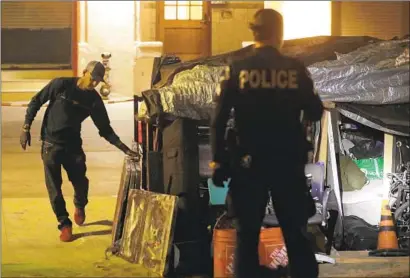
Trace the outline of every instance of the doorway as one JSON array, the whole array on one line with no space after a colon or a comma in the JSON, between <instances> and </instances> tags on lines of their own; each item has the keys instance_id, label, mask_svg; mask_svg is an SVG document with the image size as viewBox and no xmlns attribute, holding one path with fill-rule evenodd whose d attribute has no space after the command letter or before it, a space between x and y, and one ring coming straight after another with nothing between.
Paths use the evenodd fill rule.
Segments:
<instances>
[{"instance_id":1,"label":"doorway","mask_svg":"<svg viewBox=\"0 0 410 278\"><path fill-rule=\"evenodd\" d=\"M157 1L157 40L162 41L164 54L172 55L176 55L183 61L190 60L211 55L211 5L210 1Z\"/></svg>"}]
</instances>

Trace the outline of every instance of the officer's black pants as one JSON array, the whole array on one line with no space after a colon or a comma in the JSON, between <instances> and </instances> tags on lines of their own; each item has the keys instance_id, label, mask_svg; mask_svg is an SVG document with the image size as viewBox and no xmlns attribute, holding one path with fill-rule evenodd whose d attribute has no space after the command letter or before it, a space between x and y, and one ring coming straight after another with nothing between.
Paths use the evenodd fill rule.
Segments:
<instances>
[{"instance_id":1,"label":"officer's black pants","mask_svg":"<svg viewBox=\"0 0 410 278\"><path fill-rule=\"evenodd\" d=\"M66 209L66 205L62 191L62 179L61 166L63 166L67 173L68 177L74 188L74 204L76 208L84 208L88 202L88 194L89 182L86 176L86 157L84 152L81 147L70 147L53 144L43 141L41 153L45 171L45 179L51 205L54 212L59 223L71 223L69 220L69 214Z\"/></svg>"},{"instance_id":2,"label":"officer's black pants","mask_svg":"<svg viewBox=\"0 0 410 278\"><path fill-rule=\"evenodd\" d=\"M258 248L260 231L270 191L273 201L274 209L282 230L287 249L291 274L291 278L318 278L318 266L308 239L303 231L306 227L308 218L307 188L303 165L296 167L288 165L269 168L268 169L249 172L242 171L233 177L230 186L231 205L229 209L233 209L237 233L237 241L235 257L235 278L242 278L257 277L259 267Z\"/></svg>"}]
</instances>

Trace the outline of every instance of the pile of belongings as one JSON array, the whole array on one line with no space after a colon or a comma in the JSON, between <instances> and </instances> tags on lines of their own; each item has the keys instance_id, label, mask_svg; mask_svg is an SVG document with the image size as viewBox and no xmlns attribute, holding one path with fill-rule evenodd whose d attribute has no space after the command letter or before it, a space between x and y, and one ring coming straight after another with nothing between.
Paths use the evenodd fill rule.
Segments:
<instances>
[{"instance_id":1,"label":"pile of belongings","mask_svg":"<svg viewBox=\"0 0 410 278\"><path fill-rule=\"evenodd\" d=\"M283 51L286 55L296 57L305 63L315 84L316 89L322 100L343 103L352 103L370 105L380 105L409 103L409 37L385 41L374 38L364 37L316 37L286 42ZM163 114L172 117L182 117L197 120L209 120L214 107L215 94L221 73L229 62L250 53L254 50L252 45L245 48L226 54L172 65L173 69L167 76L162 76L152 89L142 92L143 104L139 110L138 116L139 120L153 121L154 118ZM157 71L166 73L166 65Z\"/></svg>"}]
</instances>

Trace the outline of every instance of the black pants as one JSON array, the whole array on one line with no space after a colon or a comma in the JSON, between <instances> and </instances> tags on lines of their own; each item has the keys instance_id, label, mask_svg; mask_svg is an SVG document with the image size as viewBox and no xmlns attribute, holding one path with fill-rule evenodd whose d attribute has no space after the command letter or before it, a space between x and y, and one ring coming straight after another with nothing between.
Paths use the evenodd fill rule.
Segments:
<instances>
[{"instance_id":1,"label":"black pants","mask_svg":"<svg viewBox=\"0 0 410 278\"><path fill-rule=\"evenodd\" d=\"M235 221L237 232L237 242L235 254L235 278L242 278L256 277L259 268L258 249L260 231L270 191L273 201L274 209L282 230L288 254L290 270L292 278L318 278L318 266L309 241L304 232L307 226L308 214L308 191L304 171L304 164L296 167L288 165L271 166L270 169L245 170L235 174L231 181L229 194L232 200L228 210L234 210L229 213L235 216Z\"/></svg>"},{"instance_id":2,"label":"black pants","mask_svg":"<svg viewBox=\"0 0 410 278\"><path fill-rule=\"evenodd\" d=\"M43 142L42 147L42 153L41 153L45 171L45 179L51 205L54 212L59 223L71 223L69 220L69 214L66 209L66 205L62 191L62 179L61 166L63 166L67 173L68 177L74 188L74 204L76 208L84 208L88 202L88 196L89 182L86 176L86 157L84 152L81 147L64 146Z\"/></svg>"}]
</instances>

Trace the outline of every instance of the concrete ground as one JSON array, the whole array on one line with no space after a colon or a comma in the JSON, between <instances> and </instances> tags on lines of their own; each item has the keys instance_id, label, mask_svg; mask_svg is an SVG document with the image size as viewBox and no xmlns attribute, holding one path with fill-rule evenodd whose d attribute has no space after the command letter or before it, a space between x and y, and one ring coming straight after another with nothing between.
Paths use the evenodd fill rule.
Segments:
<instances>
[{"instance_id":1,"label":"concrete ground","mask_svg":"<svg viewBox=\"0 0 410 278\"><path fill-rule=\"evenodd\" d=\"M2 258L1 277L156 277L147 271L116 257L105 258L105 251L111 241L111 227L123 160L123 154L100 137L91 120L87 120L83 125L84 148L87 155L88 175L90 182L90 202L87 208L87 224L82 227L73 227L76 238L72 243L61 243L58 238L57 224L52 213L47 197L40 155L39 129L44 109L39 112L32 128L32 145L25 153L19 146L19 133L24 118L25 108L19 107L2 107L1 115L2 143ZM348 252L336 254L336 265L321 265L321 277L408 277L409 269L408 258L394 258L384 259L368 257L366 252ZM107 108L114 128L125 143L130 144L132 140L133 119L132 102L108 104ZM64 172L63 191L66 197L67 205L70 212L74 209L72 202L73 191Z\"/></svg>"},{"instance_id":2,"label":"concrete ground","mask_svg":"<svg viewBox=\"0 0 410 278\"><path fill-rule=\"evenodd\" d=\"M15 107L2 107L2 141L2 258L1 277L31 276L54 277L98 277L103 276L118 277L122 276L147 277L148 273L118 258L105 259L105 251L111 241L111 227L123 160L123 154L100 137L91 120L86 120L83 125L84 148L87 156L88 176L90 180L90 202L87 208L87 224L83 227L73 227L77 239L71 243L60 243L58 236L57 224L49 204L44 179L44 174L40 154L40 144L38 140L41 120L45 109L40 109L32 128L32 145L25 153L19 145L19 135L24 118L25 108ZM108 104L107 109L111 119L113 128L124 142L129 145L132 143L133 117L132 102ZM73 190L63 170L63 191L66 197L68 211L72 212L74 208L72 202Z\"/></svg>"}]
</instances>

